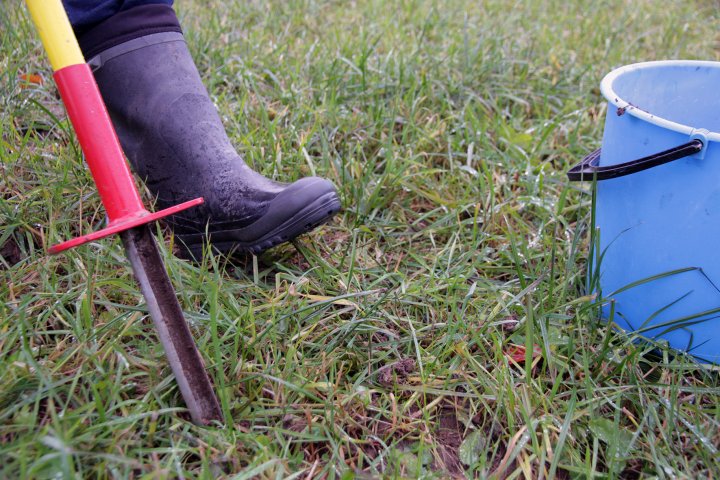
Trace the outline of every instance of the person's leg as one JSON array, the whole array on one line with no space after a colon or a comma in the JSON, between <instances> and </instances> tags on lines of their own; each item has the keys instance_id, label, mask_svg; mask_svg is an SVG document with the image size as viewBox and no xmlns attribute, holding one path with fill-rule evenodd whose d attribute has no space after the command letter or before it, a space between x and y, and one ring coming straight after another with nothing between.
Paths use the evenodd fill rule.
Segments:
<instances>
[{"instance_id":1,"label":"person's leg","mask_svg":"<svg viewBox=\"0 0 720 480\"><path fill-rule=\"evenodd\" d=\"M169 223L186 251L197 258L209 234L212 247L224 253L236 250L258 252L294 238L329 220L340 208L340 202L332 183L320 178L308 177L288 185L271 181L250 169L233 148L190 56L173 9L165 5L145 5L118 12L80 35L79 42L92 68L126 155L137 172L157 198L157 208L164 208L200 196L205 198L204 204L170 218Z\"/></svg>"},{"instance_id":2,"label":"person's leg","mask_svg":"<svg viewBox=\"0 0 720 480\"><path fill-rule=\"evenodd\" d=\"M61 0L64 6L70 21L77 35L79 35L101 22L123 10L127 10L142 5L157 4L172 5L174 0Z\"/></svg>"}]
</instances>

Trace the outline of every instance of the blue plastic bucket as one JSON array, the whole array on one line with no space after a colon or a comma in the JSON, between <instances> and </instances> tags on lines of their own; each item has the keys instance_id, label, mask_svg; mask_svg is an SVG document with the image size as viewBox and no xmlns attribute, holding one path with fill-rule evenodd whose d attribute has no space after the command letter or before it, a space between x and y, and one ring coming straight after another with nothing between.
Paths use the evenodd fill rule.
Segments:
<instances>
[{"instance_id":1,"label":"blue plastic bucket","mask_svg":"<svg viewBox=\"0 0 720 480\"><path fill-rule=\"evenodd\" d=\"M588 156L568 173L571 180L596 181L596 224L599 240L594 256L599 275L598 292L603 303L603 315L622 327L650 338L666 340L673 348L688 352L702 361L720 363L720 145L720 63L697 61L662 61L629 65L613 71L601 81L601 90L608 103L602 148Z\"/></svg>"}]
</instances>

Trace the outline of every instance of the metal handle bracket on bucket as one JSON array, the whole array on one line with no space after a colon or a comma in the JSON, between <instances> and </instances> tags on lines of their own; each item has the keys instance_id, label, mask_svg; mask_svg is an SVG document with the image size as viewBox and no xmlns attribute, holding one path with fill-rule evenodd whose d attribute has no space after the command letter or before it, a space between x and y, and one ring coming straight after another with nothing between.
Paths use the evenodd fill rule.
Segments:
<instances>
[{"instance_id":1,"label":"metal handle bracket on bucket","mask_svg":"<svg viewBox=\"0 0 720 480\"><path fill-rule=\"evenodd\" d=\"M700 139L696 138L689 142L681 145L649 156L623 163L605 166L598 166L601 154L601 149L597 149L585 157L581 162L570 169L567 174L569 181L587 181L612 179L628 175L677 160L701 152L705 144Z\"/></svg>"}]
</instances>

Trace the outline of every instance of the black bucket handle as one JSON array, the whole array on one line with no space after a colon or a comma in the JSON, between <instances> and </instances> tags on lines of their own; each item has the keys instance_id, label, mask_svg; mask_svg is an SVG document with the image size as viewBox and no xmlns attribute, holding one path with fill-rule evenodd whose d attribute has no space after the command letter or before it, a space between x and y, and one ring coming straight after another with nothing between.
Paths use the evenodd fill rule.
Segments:
<instances>
[{"instance_id":1,"label":"black bucket handle","mask_svg":"<svg viewBox=\"0 0 720 480\"><path fill-rule=\"evenodd\" d=\"M602 149L597 149L588 155L579 163L570 169L567 174L569 181L587 181L612 179L632 174L701 152L704 147L704 143L696 138L687 143L649 156L623 163L605 166L598 166Z\"/></svg>"}]
</instances>

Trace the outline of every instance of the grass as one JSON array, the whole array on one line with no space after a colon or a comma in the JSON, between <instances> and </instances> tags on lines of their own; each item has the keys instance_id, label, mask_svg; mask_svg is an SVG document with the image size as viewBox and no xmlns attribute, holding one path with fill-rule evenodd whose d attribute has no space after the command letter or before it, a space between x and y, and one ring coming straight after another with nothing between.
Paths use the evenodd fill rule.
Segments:
<instances>
[{"instance_id":1,"label":"grass","mask_svg":"<svg viewBox=\"0 0 720 480\"><path fill-rule=\"evenodd\" d=\"M339 187L345 209L332 223L296 241L244 262L208 258L196 265L172 257L168 231L162 253L230 422L223 428L202 428L190 424L118 239L107 239L52 258L44 253L49 245L101 227L105 216L52 83L50 69L22 4L12 0L0 3L2 175L0 289L0 474L4 478L401 478L405 477L554 478L711 478L720 475L720 382L716 373L656 345L643 344L601 322L584 287L592 199L587 189L567 182L563 172L600 143L605 106L598 89L600 78L614 67L638 61L673 58L719 59L716 4L709 1L463 1L261 2L181 1L176 5L192 51L235 144L251 165L271 178L287 181L312 173L328 177ZM45 84L24 84L18 76L40 73Z\"/></svg>"}]
</instances>

